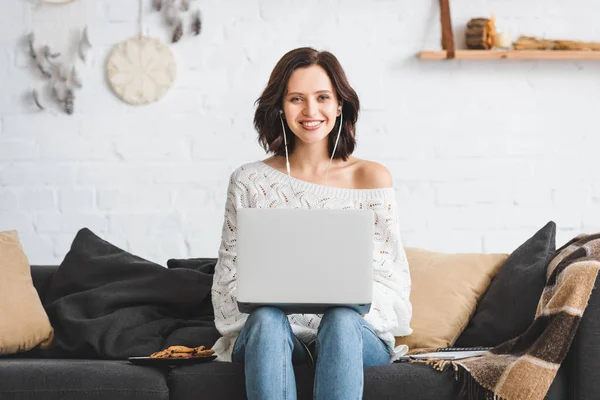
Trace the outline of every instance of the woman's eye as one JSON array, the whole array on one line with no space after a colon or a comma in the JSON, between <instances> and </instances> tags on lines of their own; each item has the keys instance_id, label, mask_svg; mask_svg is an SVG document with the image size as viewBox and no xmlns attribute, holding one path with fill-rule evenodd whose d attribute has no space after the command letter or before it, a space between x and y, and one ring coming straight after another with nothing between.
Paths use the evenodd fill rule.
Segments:
<instances>
[{"instance_id":1,"label":"woman's eye","mask_svg":"<svg viewBox=\"0 0 600 400\"><path fill-rule=\"evenodd\" d=\"M301 98L299 97L295 97L291 99L292 102L299 101L301 101Z\"/></svg>"},{"instance_id":2,"label":"woman's eye","mask_svg":"<svg viewBox=\"0 0 600 400\"><path fill-rule=\"evenodd\" d=\"M329 96L325 95L321 95L320 94L319 99L324 100L330 99L329 98Z\"/></svg>"}]
</instances>

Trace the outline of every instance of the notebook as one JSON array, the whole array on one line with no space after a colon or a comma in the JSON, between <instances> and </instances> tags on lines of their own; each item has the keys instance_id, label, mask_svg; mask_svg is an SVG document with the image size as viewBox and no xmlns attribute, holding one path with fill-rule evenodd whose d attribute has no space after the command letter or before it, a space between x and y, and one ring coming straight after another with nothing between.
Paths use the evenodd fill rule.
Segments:
<instances>
[{"instance_id":1,"label":"notebook","mask_svg":"<svg viewBox=\"0 0 600 400\"><path fill-rule=\"evenodd\" d=\"M419 354L408 356L411 359L428 359L432 358L452 360L462 359L471 357L480 356L487 352L482 350L477 350L475 351L467 351L445 352L434 352Z\"/></svg>"},{"instance_id":2,"label":"notebook","mask_svg":"<svg viewBox=\"0 0 600 400\"><path fill-rule=\"evenodd\" d=\"M489 347L483 347L461 348L440 348L433 352L403 356L398 361L419 360L436 359L455 360L481 356L493 348Z\"/></svg>"}]
</instances>

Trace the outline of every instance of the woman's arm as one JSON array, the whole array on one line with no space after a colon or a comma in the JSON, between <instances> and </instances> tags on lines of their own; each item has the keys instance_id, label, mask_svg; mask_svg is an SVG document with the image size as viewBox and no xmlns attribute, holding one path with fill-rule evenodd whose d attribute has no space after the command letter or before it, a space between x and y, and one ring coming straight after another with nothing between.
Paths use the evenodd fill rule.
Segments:
<instances>
[{"instance_id":1,"label":"woman's arm","mask_svg":"<svg viewBox=\"0 0 600 400\"><path fill-rule=\"evenodd\" d=\"M236 291L237 287L236 256L237 224L237 210L242 204L243 193L239 181L239 171L235 171L230 178L227 195L221 241L212 286L212 299L215 316L215 325L219 332L224 336L236 335L241 329L248 315L240 313L237 306Z\"/></svg>"},{"instance_id":2,"label":"woman's arm","mask_svg":"<svg viewBox=\"0 0 600 400\"><path fill-rule=\"evenodd\" d=\"M400 237L397 206L393 195L382 204L373 205L373 210L375 214L373 281L373 300L370 313L365 316L366 320L379 329L380 333L391 332L396 336L402 336L409 335L412 331L410 327L410 321L412 317L412 308L409 300L411 283L408 262Z\"/></svg>"}]
</instances>

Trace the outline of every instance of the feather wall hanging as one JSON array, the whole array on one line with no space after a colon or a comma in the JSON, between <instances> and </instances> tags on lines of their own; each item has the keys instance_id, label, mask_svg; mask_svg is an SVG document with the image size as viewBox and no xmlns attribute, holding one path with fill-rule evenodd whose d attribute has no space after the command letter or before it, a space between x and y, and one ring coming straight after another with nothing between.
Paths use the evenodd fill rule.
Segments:
<instances>
[{"instance_id":1,"label":"feather wall hanging","mask_svg":"<svg viewBox=\"0 0 600 400\"><path fill-rule=\"evenodd\" d=\"M179 12L177 8L174 3L174 0L167 0L168 2L165 7L164 16L165 21L166 21L169 26L174 26L179 19L180 19Z\"/></svg>"},{"instance_id":2,"label":"feather wall hanging","mask_svg":"<svg viewBox=\"0 0 600 400\"><path fill-rule=\"evenodd\" d=\"M73 56L72 66L67 66L65 59L67 57L59 52L54 51L48 44L37 47L35 34L32 32L25 36L28 54L33 65L36 69L46 81L47 92L50 94L50 104L58 105L64 112L70 115L73 114L75 106L75 89L81 89L83 85L75 64L76 60ZM77 54L82 61L86 60L86 55L92 47L88 36L87 27L83 27L81 37L77 45ZM54 108L43 105L47 103L41 99L41 92L37 89L31 90L31 97L34 104L39 111L50 111L56 115Z\"/></svg>"},{"instance_id":3,"label":"feather wall hanging","mask_svg":"<svg viewBox=\"0 0 600 400\"><path fill-rule=\"evenodd\" d=\"M186 30L183 25L183 17L180 13L185 13L191 10L191 4L192 0L152 0L152 10L159 12L163 11L163 18L167 25L172 28L171 37L171 42L176 43L180 41ZM192 14L190 31L194 36L198 36L200 34L202 25L200 11L196 9Z\"/></svg>"},{"instance_id":4,"label":"feather wall hanging","mask_svg":"<svg viewBox=\"0 0 600 400\"><path fill-rule=\"evenodd\" d=\"M182 18L179 18L175 25L172 38L172 43L174 43L178 42L181 38L183 34L183 23L181 19Z\"/></svg>"},{"instance_id":5,"label":"feather wall hanging","mask_svg":"<svg viewBox=\"0 0 600 400\"><path fill-rule=\"evenodd\" d=\"M78 52L80 59L85 62L87 53L92 46L89 40L87 32L87 28L86 26L83 30L82 36L80 40L79 39Z\"/></svg>"},{"instance_id":6,"label":"feather wall hanging","mask_svg":"<svg viewBox=\"0 0 600 400\"><path fill-rule=\"evenodd\" d=\"M68 88L67 87L66 93L64 99L64 108L66 113L70 115L73 114L74 100L74 93L72 89Z\"/></svg>"},{"instance_id":7,"label":"feather wall hanging","mask_svg":"<svg viewBox=\"0 0 600 400\"><path fill-rule=\"evenodd\" d=\"M28 44L29 54L32 59L35 60L37 59L37 53L35 49L34 40L35 42L35 36L33 32L29 34L28 34L26 38Z\"/></svg>"},{"instance_id":8,"label":"feather wall hanging","mask_svg":"<svg viewBox=\"0 0 600 400\"><path fill-rule=\"evenodd\" d=\"M77 88L82 88L83 86L81 80L78 75L75 67L73 67L71 71L70 76L67 78L71 85Z\"/></svg>"},{"instance_id":9,"label":"feather wall hanging","mask_svg":"<svg viewBox=\"0 0 600 400\"><path fill-rule=\"evenodd\" d=\"M32 96L32 98L35 104L39 109L40 110L45 110L45 108L41 103L39 99L39 95L37 89L33 89L31 94Z\"/></svg>"},{"instance_id":10,"label":"feather wall hanging","mask_svg":"<svg viewBox=\"0 0 600 400\"><path fill-rule=\"evenodd\" d=\"M62 103L66 100L65 90L63 86L59 84L56 81L52 84L51 89L52 95L57 102Z\"/></svg>"},{"instance_id":11,"label":"feather wall hanging","mask_svg":"<svg viewBox=\"0 0 600 400\"><path fill-rule=\"evenodd\" d=\"M61 53L52 53L49 46L48 45L44 45L42 49L42 54L46 60L48 60L51 64L52 62L52 60L55 59L61 55Z\"/></svg>"},{"instance_id":12,"label":"feather wall hanging","mask_svg":"<svg viewBox=\"0 0 600 400\"><path fill-rule=\"evenodd\" d=\"M83 87L82 81L77 71L77 58L85 62L92 45L89 39L87 26L84 26L75 47L76 51L69 51L62 53L54 50L51 45L44 43L38 44L33 31L25 36L26 50L30 59L33 70L37 71L39 78L43 78L43 90L36 88L30 90L29 95L36 110L48 112L58 116L57 109L69 115L74 113L76 95L75 90ZM74 2L76 0L28 0L33 12L48 7L62 5Z\"/></svg>"},{"instance_id":13,"label":"feather wall hanging","mask_svg":"<svg viewBox=\"0 0 600 400\"><path fill-rule=\"evenodd\" d=\"M200 11L196 10L193 15L192 19L192 23L191 26L193 34L197 36L198 35L200 34L202 24L201 22Z\"/></svg>"}]
</instances>

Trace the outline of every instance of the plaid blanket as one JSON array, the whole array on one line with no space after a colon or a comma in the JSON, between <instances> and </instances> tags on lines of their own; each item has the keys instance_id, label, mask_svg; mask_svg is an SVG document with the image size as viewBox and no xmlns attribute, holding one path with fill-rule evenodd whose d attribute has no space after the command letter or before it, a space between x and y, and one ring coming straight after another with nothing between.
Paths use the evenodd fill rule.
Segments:
<instances>
[{"instance_id":1,"label":"plaid blanket","mask_svg":"<svg viewBox=\"0 0 600 400\"><path fill-rule=\"evenodd\" d=\"M543 400L555 376L571 345L595 284L600 265L600 233L592 235L581 235L574 238L558 250L547 268L547 281L537 308L535 319L529 328L521 335L498 346L481 356L458 361L438 360L427 360L428 364L439 370L444 370L450 366L454 369L457 379L463 383L463 395L470 399L480 398L514 400L512 399Z\"/></svg>"}]
</instances>

